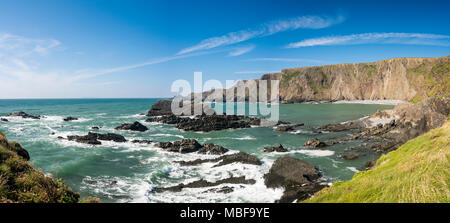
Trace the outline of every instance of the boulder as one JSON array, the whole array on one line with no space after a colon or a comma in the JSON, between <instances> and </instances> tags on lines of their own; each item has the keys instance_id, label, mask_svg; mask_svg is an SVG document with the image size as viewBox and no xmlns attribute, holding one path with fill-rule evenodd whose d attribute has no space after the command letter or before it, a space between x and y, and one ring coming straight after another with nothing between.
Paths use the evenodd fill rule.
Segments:
<instances>
[{"instance_id":1,"label":"boulder","mask_svg":"<svg viewBox=\"0 0 450 223\"><path fill-rule=\"evenodd\" d=\"M304 144L305 147L318 148L322 148L327 146L327 144L323 142L316 138L309 140Z\"/></svg>"},{"instance_id":2,"label":"boulder","mask_svg":"<svg viewBox=\"0 0 450 223\"><path fill-rule=\"evenodd\" d=\"M347 155L342 155L341 158L347 160L354 160L358 158L358 155L354 154L351 154Z\"/></svg>"},{"instance_id":3,"label":"boulder","mask_svg":"<svg viewBox=\"0 0 450 223\"><path fill-rule=\"evenodd\" d=\"M4 118L1 118L0 121L5 122L9 122L9 120Z\"/></svg>"},{"instance_id":4,"label":"boulder","mask_svg":"<svg viewBox=\"0 0 450 223\"><path fill-rule=\"evenodd\" d=\"M202 112L196 115L205 114L209 114L207 115L215 114L215 110L207 104L199 102L195 102L190 100L186 100L182 101L178 101L180 107L180 114L175 114L178 115L186 115L190 116L196 114L193 112L201 110ZM159 100L159 101L152 105L150 110L147 114L147 116L155 116L174 115L174 114L172 110L172 100Z\"/></svg>"},{"instance_id":5,"label":"boulder","mask_svg":"<svg viewBox=\"0 0 450 223\"><path fill-rule=\"evenodd\" d=\"M180 141L176 141L172 143L170 142L159 142L154 145L156 146L164 149L167 151L173 152L188 153L197 152L202 146L194 139L184 139Z\"/></svg>"},{"instance_id":6,"label":"boulder","mask_svg":"<svg viewBox=\"0 0 450 223\"><path fill-rule=\"evenodd\" d=\"M67 117L62 120L67 122L68 121L74 121L79 119L75 117Z\"/></svg>"},{"instance_id":7,"label":"boulder","mask_svg":"<svg viewBox=\"0 0 450 223\"><path fill-rule=\"evenodd\" d=\"M221 146L209 143L205 143L202 148L197 152L201 154L219 155L223 154L229 151L229 150Z\"/></svg>"},{"instance_id":8,"label":"boulder","mask_svg":"<svg viewBox=\"0 0 450 223\"><path fill-rule=\"evenodd\" d=\"M265 148L264 151L265 152L288 152L288 150L284 148L281 144L278 144L277 146Z\"/></svg>"},{"instance_id":9,"label":"boulder","mask_svg":"<svg viewBox=\"0 0 450 223\"><path fill-rule=\"evenodd\" d=\"M118 130L126 130L135 131L144 132L148 130L148 128L140 123L136 121L137 122L131 123L126 123L119 126L114 129Z\"/></svg>"},{"instance_id":10,"label":"boulder","mask_svg":"<svg viewBox=\"0 0 450 223\"><path fill-rule=\"evenodd\" d=\"M42 116L37 116L28 114L22 111L18 112L11 113L5 116L14 116L21 117L27 119L40 119L41 117Z\"/></svg>"},{"instance_id":11,"label":"boulder","mask_svg":"<svg viewBox=\"0 0 450 223\"><path fill-rule=\"evenodd\" d=\"M102 134L89 132L88 135L82 136L69 136L66 138L70 141L75 141L81 143L89 144L94 145L99 145L102 143L98 140L110 141L119 142L124 142L128 141L122 136L117 134L112 133Z\"/></svg>"},{"instance_id":12,"label":"boulder","mask_svg":"<svg viewBox=\"0 0 450 223\"><path fill-rule=\"evenodd\" d=\"M325 187L319 183L319 179L321 176L320 172L312 165L304 161L291 157L283 157L276 160L269 171L264 177L264 181L267 187L271 188L284 187L285 191L282 197L278 202L292 202L295 200L302 200L311 196L320 189Z\"/></svg>"},{"instance_id":13,"label":"boulder","mask_svg":"<svg viewBox=\"0 0 450 223\"><path fill-rule=\"evenodd\" d=\"M305 125L302 123L300 124L283 124L274 128L275 131L282 132L292 131L297 127Z\"/></svg>"}]
</instances>

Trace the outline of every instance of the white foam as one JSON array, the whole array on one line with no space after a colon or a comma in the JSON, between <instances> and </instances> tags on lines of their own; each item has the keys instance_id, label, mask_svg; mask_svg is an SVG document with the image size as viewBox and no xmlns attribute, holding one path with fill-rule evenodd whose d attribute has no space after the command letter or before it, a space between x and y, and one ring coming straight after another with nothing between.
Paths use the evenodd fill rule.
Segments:
<instances>
[{"instance_id":1,"label":"white foam","mask_svg":"<svg viewBox=\"0 0 450 223\"><path fill-rule=\"evenodd\" d=\"M345 167L351 171L357 173L355 172L359 172L359 170L358 170L354 167Z\"/></svg>"},{"instance_id":2,"label":"white foam","mask_svg":"<svg viewBox=\"0 0 450 223\"><path fill-rule=\"evenodd\" d=\"M320 157L331 156L335 154L335 152L330 150L293 150L295 151L290 151L287 153L299 153L314 157Z\"/></svg>"}]
</instances>

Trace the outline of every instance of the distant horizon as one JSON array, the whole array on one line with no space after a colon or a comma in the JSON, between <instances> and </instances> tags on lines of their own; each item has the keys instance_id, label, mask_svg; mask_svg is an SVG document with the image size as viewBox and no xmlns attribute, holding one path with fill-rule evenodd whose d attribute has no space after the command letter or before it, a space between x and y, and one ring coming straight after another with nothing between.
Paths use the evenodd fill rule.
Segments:
<instances>
[{"instance_id":1,"label":"distant horizon","mask_svg":"<svg viewBox=\"0 0 450 223\"><path fill-rule=\"evenodd\" d=\"M171 97L176 94L169 89L173 82L180 79L192 81L194 72L202 72L205 80L215 79L223 83L227 80L242 80L259 78L264 74L284 69L348 63L364 63L396 58L438 57L449 56L450 48L450 2L441 0L417 1L357 1L353 0L341 1L324 0L320 2L285 0L275 2L268 0L256 1L252 0L244 1L235 0L210 2L205 0L183 1L179 0L161 1L129 1L101 0L94 2L85 0L43 1L4 0L0 9L0 78L2 85L0 98L10 99L53 98L147 98Z\"/></svg>"}]
</instances>

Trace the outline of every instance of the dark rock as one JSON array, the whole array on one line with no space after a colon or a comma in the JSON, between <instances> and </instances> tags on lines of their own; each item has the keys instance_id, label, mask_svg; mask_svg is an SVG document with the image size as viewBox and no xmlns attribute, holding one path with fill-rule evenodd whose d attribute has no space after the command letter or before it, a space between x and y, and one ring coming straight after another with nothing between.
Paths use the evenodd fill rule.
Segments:
<instances>
[{"instance_id":1,"label":"dark rock","mask_svg":"<svg viewBox=\"0 0 450 223\"><path fill-rule=\"evenodd\" d=\"M148 144L151 144L153 142L150 140L133 140L132 143Z\"/></svg>"},{"instance_id":2,"label":"dark rock","mask_svg":"<svg viewBox=\"0 0 450 223\"><path fill-rule=\"evenodd\" d=\"M358 158L359 157L355 154L351 154L347 155L344 155L340 157L344 159L347 160L354 160Z\"/></svg>"},{"instance_id":3,"label":"dark rock","mask_svg":"<svg viewBox=\"0 0 450 223\"><path fill-rule=\"evenodd\" d=\"M9 120L4 118L1 118L0 121L5 122L9 122Z\"/></svg>"},{"instance_id":4,"label":"dark rock","mask_svg":"<svg viewBox=\"0 0 450 223\"><path fill-rule=\"evenodd\" d=\"M119 142L126 142L126 140L123 136L116 134L112 133L102 134L89 132L88 135L82 136L69 136L66 138L70 141L75 141L80 143L84 143L94 145L99 145L102 143L98 140L110 141Z\"/></svg>"},{"instance_id":5,"label":"dark rock","mask_svg":"<svg viewBox=\"0 0 450 223\"><path fill-rule=\"evenodd\" d=\"M229 150L221 146L209 143L205 144L204 144L202 148L197 152L203 154L219 155L223 154L229 151Z\"/></svg>"},{"instance_id":6,"label":"dark rock","mask_svg":"<svg viewBox=\"0 0 450 223\"><path fill-rule=\"evenodd\" d=\"M184 188L197 188L210 187L217 186L223 184L254 184L257 182L256 181L252 179L247 180L244 175L240 177L232 177L216 181L217 182L209 182L205 180L200 180L187 184L180 184L175 186L162 188L156 188L152 191L157 192L165 192L163 191L179 192Z\"/></svg>"},{"instance_id":7,"label":"dark rock","mask_svg":"<svg viewBox=\"0 0 450 223\"><path fill-rule=\"evenodd\" d=\"M234 188L233 187L225 186L224 187L218 188L213 188L205 191L202 193L209 193L213 192L218 193L222 193L226 194L230 193L234 191Z\"/></svg>"},{"instance_id":8,"label":"dark rock","mask_svg":"<svg viewBox=\"0 0 450 223\"><path fill-rule=\"evenodd\" d=\"M171 152L175 152L186 153L197 152L202 146L194 139L184 139L180 141L176 141L172 143L170 142L160 142L156 143L156 146L164 149Z\"/></svg>"},{"instance_id":9,"label":"dark rock","mask_svg":"<svg viewBox=\"0 0 450 223\"><path fill-rule=\"evenodd\" d=\"M58 136L57 139L64 139L64 137L60 136Z\"/></svg>"},{"instance_id":10,"label":"dark rock","mask_svg":"<svg viewBox=\"0 0 450 223\"><path fill-rule=\"evenodd\" d=\"M100 128L101 127L93 126L95 127L91 127L91 129L95 130L99 130Z\"/></svg>"},{"instance_id":11,"label":"dark rock","mask_svg":"<svg viewBox=\"0 0 450 223\"><path fill-rule=\"evenodd\" d=\"M285 191L282 197L278 202L292 202L295 200L302 200L311 196L323 187L318 181L321 175L317 169L312 165L301 160L290 157L284 157L276 159L269 172L264 177L265 183L267 187L271 188L284 187Z\"/></svg>"},{"instance_id":12,"label":"dark rock","mask_svg":"<svg viewBox=\"0 0 450 223\"><path fill-rule=\"evenodd\" d=\"M79 119L75 117L74 117L67 117L62 120L64 121L74 121Z\"/></svg>"},{"instance_id":13,"label":"dark rock","mask_svg":"<svg viewBox=\"0 0 450 223\"><path fill-rule=\"evenodd\" d=\"M304 144L304 146L314 148L322 148L327 146L327 144L323 142L316 138L315 138L313 139L312 139L308 141Z\"/></svg>"},{"instance_id":14,"label":"dark rock","mask_svg":"<svg viewBox=\"0 0 450 223\"><path fill-rule=\"evenodd\" d=\"M122 124L122 125L115 128L117 130L127 130L143 132L147 131L148 129L147 127L136 121L137 122L131 123L133 124L128 123Z\"/></svg>"},{"instance_id":15,"label":"dark rock","mask_svg":"<svg viewBox=\"0 0 450 223\"><path fill-rule=\"evenodd\" d=\"M160 122L166 124L175 124L176 128L181 129L187 131L200 131L205 132L222 130L227 129L250 128L254 124L261 121L259 118L247 117L243 116L231 115L207 115L197 116L193 118L187 117L183 117L172 115L167 116L157 117L147 119L146 122Z\"/></svg>"},{"instance_id":16,"label":"dark rock","mask_svg":"<svg viewBox=\"0 0 450 223\"><path fill-rule=\"evenodd\" d=\"M18 112L11 113L5 116L16 116L21 117L27 119L40 119L41 117L42 116L37 116L28 114L22 111Z\"/></svg>"},{"instance_id":17,"label":"dark rock","mask_svg":"<svg viewBox=\"0 0 450 223\"><path fill-rule=\"evenodd\" d=\"M282 132L292 131L297 127L305 125L302 123L300 124L287 124L289 125L284 124L279 126L274 129L275 131Z\"/></svg>"},{"instance_id":18,"label":"dark rock","mask_svg":"<svg viewBox=\"0 0 450 223\"><path fill-rule=\"evenodd\" d=\"M147 116L155 116L168 115L172 115L171 107L172 101L170 100L159 100L159 101L152 105L150 110L147 114Z\"/></svg>"},{"instance_id":19,"label":"dark rock","mask_svg":"<svg viewBox=\"0 0 450 223\"><path fill-rule=\"evenodd\" d=\"M278 144L277 146L265 148L264 151L265 152L288 152L288 150L284 148L281 144Z\"/></svg>"},{"instance_id":20,"label":"dark rock","mask_svg":"<svg viewBox=\"0 0 450 223\"><path fill-rule=\"evenodd\" d=\"M190 100L187 100L183 101L179 101L180 108L182 106L180 115L193 115L196 110L200 110L203 112L200 114L215 114L215 110L209 106L210 105L204 103L191 101ZM157 103L153 104L150 110L147 114L147 116L156 116L175 115L172 111L172 100L159 100Z\"/></svg>"},{"instance_id":21,"label":"dark rock","mask_svg":"<svg viewBox=\"0 0 450 223\"><path fill-rule=\"evenodd\" d=\"M365 165L364 166L365 170L368 170L372 168L376 165L377 159L373 159L375 160L371 160L367 161Z\"/></svg>"},{"instance_id":22,"label":"dark rock","mask_svg":"<svg viewBox=\"0 0 450 223\"><path fill-rule=\"evenodd\" d=\"M346 131L354 129L360 129L364 127L361 122L357 121L353 121L355 122L349 122L333 124L329 124L321 127L319 129L327 131L336 132Z\"/></svg>"},{"instance_id":23,"label":"dark rock","mask_svg":"<svg viewBox=\"0 0 450 223\"><path fill-rule=\"evenodd\" d=\"M30 160L30 156L27 150L22 147L20 143L15 142L11 142L10 144L9 142L9 146L8 148L13 151L17 153L18 155L22 157L26 160Z\"/></svg>"},{"instance_id":24,"label":"dark rock","mask_svg":"<svg viewBox=\"0 0 450 223\"><path fill-rule=\"evenodd\" d=\"M216 167L226 165L232 163L238 162L239 163L257 165L261 165L261 161L255 156L242 152L241 152L234 154L226 155L213 159L199 159L192 161L176 161L174 162L181 164L179 165L188 166L197 165L208 162L221 162L212 167Z\"/></svg>"}]
</instances>

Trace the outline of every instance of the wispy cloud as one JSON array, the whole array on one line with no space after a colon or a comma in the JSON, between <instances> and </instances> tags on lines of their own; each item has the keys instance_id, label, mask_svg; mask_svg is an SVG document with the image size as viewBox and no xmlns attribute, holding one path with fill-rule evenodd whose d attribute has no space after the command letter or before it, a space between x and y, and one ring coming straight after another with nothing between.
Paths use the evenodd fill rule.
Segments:
<instances>
[{"instance_id":1,"label":"wispy cloud","mask_svg":"<svg viewBox=\"0 0 450 223\"><path fill-rule=\"evenodd\" d=\"M431 34L415 33L365 33L361 34L358 34L339 36L322 37L318 38L307 39L302 41L289 44L286 48L295 48L317 46L344 45L367 44L375 43L380 44L400 44L423 45L450 46L449 40L450 36L444 35Z\"/></svg>"},{"instance_id":2,"label":"wispy cloud","mask_svg":"<svg viewBox=\"0 0 450 223\"><path fill-rule=\"evenodd\" d=\"M22 57L27 56L33 54L39 54L43 55L47 54L50 50L55 48L61 45L59 41L52 39L38 39L28 38L20 36L7 33L0 33L0 50L4 53L9 54L9 56L15 56Z\"/></svg>"},{"instance_id":3,"label":"wispy cloud","mask_svg":"<svg viewBox=\"0 0 450 223\"><path fill-rule=\"evenodd\" d=\"M248 45L250 46L240 47L235 48L227 55L232 56L239 56L249 52L253 50L256 47L253 45Z\"/></svg>"},{"instance_id":4,"label":"wispy cloud","mask_svg":"<svg viewBox=\"0 0 450 223\"><path fill-rule=\"evenodd\" d=\"M237 72L233 72L236 74L261 74L274 73L278 73L281 71L239 71Z\"/></svg>"},{"instance_id":5,"label":"wispy cloud","mask_svg":"<svg viewBox=\"0 0 450 223\"><path fill-rule=\"evenodd\" d=\"M256 28L252 29L243 30L235 32L231 32L227 34L221 36L213 37L203 40L196 45L183 49L176 54L180 55L196 51L212 49L213 48L239 43L251 39L266 36L272 35L281 32L300 29L319 29L329 27L329 26L343 22L345 19L343 15L339 15L334 17L324 16L303 16L289 19L285 20L278 20L263 24Z\"/></svg>"},{"instance_id":6,"label":"wispy cloud","mask_svg":"<svg viewBox=\"0 0 450 223\"><path fill-rule=\"evenodd\" d=\"M282 62L293 62L310 63L324 63L324 61L310 59L298 58L252 58L254 59L249 59L245 61L265 61Z\"/></svg>"}]
</instances>

